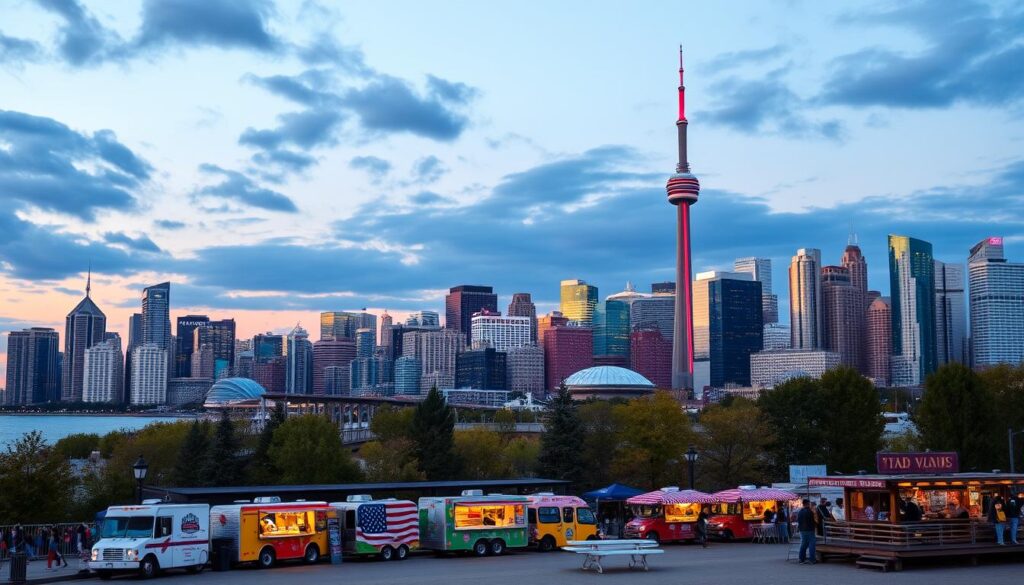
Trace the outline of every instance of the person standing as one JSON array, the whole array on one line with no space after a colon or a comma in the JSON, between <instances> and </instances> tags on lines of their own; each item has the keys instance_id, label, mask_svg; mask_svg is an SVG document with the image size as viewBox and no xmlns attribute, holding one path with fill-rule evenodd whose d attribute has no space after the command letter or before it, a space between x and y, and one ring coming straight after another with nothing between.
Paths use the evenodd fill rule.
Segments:
<instances>
[{"instance_id":1,"label":"person standing","mask_svg":"<svg viewBox=\"0 0 1024 585\"><path fill-rule=\"evenodd\" d=\"M1005 545L1004 533L1006 527L1007 515L1004 509L1002 498L1000 496L996 496L989 505L988 519L994 526L997 543L997 545Z\"/></svg>"},{"instance_id":2,"label":"person standing","mask_svg":"<svg viewBox=\"0 0 1024 585\"><path fill-rule=\"evenodd\" d=\"M843 498L837 498L835 504L830 511L835 521L839 522L843 522L846 520L845 515L844 502Z\"/></svg>"},{"instance_id":3,"label":"person standing","mask_svg":"<svg viewBox=\"0 0 1024 585\"><path fill-rule=\"evenodd\" d=\"M1019 527L1021 510L1018 503L1017 499L1011 497L1006 501L1005 509L1009 522L1009 533L1011 544L1018 545L1018 531Z\"/></svg>"},{"instance_id":4,"label":"person standing","mask_svg":"<svg viewBox=\"0 0 1024 585\"><path fill-rule=\"evenodd\" d=\"M802 507L797 516L797 525L801 538L801 542L799 552L799 564L815 564L816 560L816 553L815 548L816 542L815 523L815 514L811 507L810 499L804 499L802 502Z\"/></svg>"},{"instance_id":5,"label":"person standing","mask_svg":"<svg viewBox=\"0 0 1024 585\"><path fill-rule=\"evenodd\" d=\"M708 547L708 524L710 515L708 506L703 506L699 514L696 525L696 528L698 540L704 549Z\"/></svg>"},{"instance_id":6,"label":"person standing","mask_svg":"<svg viewBox=\"0 0 1024 585\"><path fill-rule=\"evenodd\" d=\"M789 543L790 521L789 508L787 504L780 504L778 513L776 515L776 525L780 541L783 543Z\"/></svg>"},{"instance_id":7,"label":"person standing","mask_svg":"<svg viewBox=\"0 0 1024 585\"><path fill-rule=\"evenodd\" d=\"M815 511L816 519L816 527L817 535L824 536L824 530L825 520L832 520L834 519L828 507L828 502L826 498L822 497Z\"/></svg>"}]
</instances>

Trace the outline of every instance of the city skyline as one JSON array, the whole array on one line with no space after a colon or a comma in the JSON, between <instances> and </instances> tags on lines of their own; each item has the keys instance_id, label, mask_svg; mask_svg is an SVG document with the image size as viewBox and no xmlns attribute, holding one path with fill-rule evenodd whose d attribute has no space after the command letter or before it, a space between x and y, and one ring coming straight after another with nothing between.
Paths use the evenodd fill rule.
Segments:
<instances>
[{"instance_id":1,"label":"city skyline","mask_svg":"<svg viewBox=\"0 0 1024 585\"><path fill-rule=\"evenodd\" d=\"M240 338L266 329L285 334L297 321L314 328L318 311L369 307L373 312L439 309L448 287L467 281L493 285L503 308L515 292L531 292L539 315L556 307L559 279L579 278L598 286L602 298L630 280L640 283L672 280L673 210L663 203L664 169L674 161L666 118L673 113L675 40L684 40L690 74L692 162L706 187L693 226L694 271L729 268L735 258L754 255L774 260L773 281L785 282L786 259L799 247L818 247L825 258L838 258L850 230L859 233L872 287L888 295L885 234L904 233L933 243L936 260L964 263L967 249L985 236L1004 235L1012 257L1024 234L1008 210L1021 203L1024 163L1009 157L1022 126L1011 111L1022 102L1020 85L994 83L1021 73L997 68L1021 27L993 25L1020 16L1005 6L967 4L951 18L935 3L889 9L790 5L781 17L771 3L752 11L750 22L731 21L707 8L689 8L684 24L668 25L675 7L653 5L632 15L645 38L627 51L588 41L544 56L553 62L538 72L524 68L546 45L517 54L505 33L489 40L482 55L461 58L444 42L416 56L389 48L368 32L380 17L359 6L321 19L323 31L296 5L278 3L276 12L232 4L250 28L215 27L192 36L146 11L110 14L85 1L101 32L90 55L50 42L58 30L72 30L77 23L28 3L12 8L1 34L27 42L0 57L0 73L11 79L0 134L14 163L30 170L26 184L0 168L0 224L14 236L0 246L0 331L45 325L62 331L60 319L81 297L88 263L93 262L93 294L124 341L143 286L174 282L171 319L191 313L238 320ZM148 99L184 80L189 66L214 79L211 101ZM414 107L404 126L388 126L368 103L384 94ZM765 31L782 18L829 25L837 39L813 31L798 39ZM885 73L941 60L942 71L926 69L910 88L887 87ZM301 134L301 120L329 123L331 114L342 117L327 135ZM44 162L104 168L108 174L53 173ZM971 45L955 58L945 54L939 39L950 33ZM957 149L937 149L946 128L951 113L958 122ZM591 33L617 28L611 11L596 10ZM434 38L446 26L443 8L421 20ZM566 6L550 8L550 23L557 26L579 15ZM519 106L529 94L539 122L525 119ZM615 88L578 96L597 77ZM940 201L969 194L954 216ZM395 201L381 209L368 204L383 192ZM300 174L279 166L286 159L306 167ZM875 61L854 59L868 49L878 51ZM719 40L704 30L724 27L729 33ZM194 129L192 137L174 137L182 124ZM514 222L496 222L495 214L510 210ZM780 307L787 307L788 290L778 290ZM861 40L864 27L880 31ZM358 90L338 90L341 79Z\"/></svg>"}]
</instances>

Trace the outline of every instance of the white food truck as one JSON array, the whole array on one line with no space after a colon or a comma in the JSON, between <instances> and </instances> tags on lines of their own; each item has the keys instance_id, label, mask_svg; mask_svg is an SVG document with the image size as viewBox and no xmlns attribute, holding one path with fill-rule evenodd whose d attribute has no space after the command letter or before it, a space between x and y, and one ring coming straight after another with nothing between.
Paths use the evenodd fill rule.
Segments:
<instances>
[{"instance_id":1,"label":"white food truck","mask_svg":"<svg viewBox=\"0 0 1024 585\"><path fill-rule=\"evenodd\" d=\"M163 569L183 568L193 572L201 571L209 559L209 506L204 504L168 504L147 502L134 506L113 506L108 508L100 529L100 540L92 547L89 567L102 579L109 579L115 572L136 572L143 578L153 577Z\"/></svg>"}]
</instances>

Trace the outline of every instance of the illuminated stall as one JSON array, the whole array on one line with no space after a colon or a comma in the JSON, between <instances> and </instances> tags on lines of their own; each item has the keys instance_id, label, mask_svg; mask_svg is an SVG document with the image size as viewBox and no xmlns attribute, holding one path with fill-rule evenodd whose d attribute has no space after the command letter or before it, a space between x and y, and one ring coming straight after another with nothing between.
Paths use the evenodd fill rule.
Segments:
<instances>
[{"instance_id":1,"label":"illuminated stall","mask_svg":"<svg viewBox=\"0 0 1024 585\"><path fill-rule=\"evenodd\" d=\"M698 538L695 526L702 507L713 505L717 501L708 494L694 490L681 490L677 487L667 487L632 497L627 500L634 517L625 525L625 538L643 538L661 542L682 541L694 541Z\"/></svg>"},{"instance_id":2,"label":"illuminated stall","mask_svg":"<svg viewBox=\"0 0 1024 585\"><path fill-rule=\"evenodd\" d=\"M736 489L724 490L711 495L717 502L712 508L712 516L708 528L709 534L727 540L741 540L753 538L755 527L764 524L767 512L773 517L782 509L784 504L798 498L795 493L775 488L757 488L753 486L742 486Z\"/></svg>"},{"instance_id":3,"label":"illuminated stall","mask_svg":"<svg viewBox=\"0 0 1024 585\"><path fill-rule=\"evenodd\" d=\"M466 490L460 497L419 498L420 535L421 547L438 551L471 551L478 556L501 555L509 548L520 548L528 545L527 498L522 496L484 495L478 490Z\"/></svg>"}]
</instances>

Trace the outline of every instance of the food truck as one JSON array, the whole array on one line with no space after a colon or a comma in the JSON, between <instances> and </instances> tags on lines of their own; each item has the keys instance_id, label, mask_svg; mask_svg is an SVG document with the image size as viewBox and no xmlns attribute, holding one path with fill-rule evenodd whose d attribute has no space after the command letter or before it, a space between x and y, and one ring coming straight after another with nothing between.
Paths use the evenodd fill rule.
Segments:
<instances>
[{"instance_id":1,"label":"food truck","mask_svg":"<svg viewBox=\"0 0 1024 585\"><path fill-rule=\"evenodd\" d=\"M224 543L233 563L257 563L260 568L269 568L279 561L291 559L301 559L308 563L315 563L329 550L328 541L327 519L335 514L334 509L325 502L292 502L286 503L257 500L252 502L213 506L210 510L211 535L214 543Z\"/></svg>"},{"instance_id":2,"label":"food truck","mask_svg":"<svg viewBox=\"0 0 1024 585\"><path fill-rule=\"evenodd\" d=\"M404 560L410 551L419 548L419 532L418 509L416 503L406 500L389 499L375 500L369 495L349 495L344 502L337 502L329 504L337 512L342 531L344 553L351 555L377 555L383 560Z\"/></svg>"},{"instance_id":3,"label":"food truck","mask_svg":"<svg viewBox=\"0 0 1024 585\"><path fill-rule=\"evenodd\" d=\"M540 551L547 552L566 545L570 540L593 540L599 538L595 516L584 500L575 496L566 496L543 493L528 496L529 502L527 512L529 527L529 543Z\"/></svg>"},{"instance_id":4,"label":"food truck","mask_svg":"<svg viewBox=\"0 0 1024 585\"><path fill-rule=\"evenodd\" d=\"M464 490L461 496L449 497L427 497L419 499L419 530L422 547L440 552L471 552L477 556L505 554L507 548L522 548L528 545L527 507L530 501L526 497L494 494L484 496L481 490Z\"/></svg>"},{"instance_id":5,"label":"food truck","mask_svg":"<svg viewBox=\"0 0 1024 585\"><path fill-rule=\"evenodd\" d=\"M796 499L797 495L789 491L773 488L757 488L753 486L740 486L739 488L721 491L711 495L718 501L711 507L712 515L708 524L708 535L728 540L741 540L753 538L753 526L764 523L765 512L778 513L784 504Z\"/></svg>"},{"instance_id":6,"label":"food truck","mask_svg":"<svg viewBox=\"0 0 1024 585\"><path fill-rule=\"evenodd\" d=\"M626 499L635 517L625 525L625 539L648 539L660 542L685 541L693 541L697 540L696 523L702 506L715 503L714 498L708 494L694 490L681 490L677 487L669 486Z\"/></svg>"},{"instance_id":7,"label":"food truck","mask_svg":"<svg viewBox=\"0 0 1024 585\"><path fill-rule=\"evenodd\" d=\"M153 577L163 569L184 568L192 572L200 572L208 561L209 545L209 507L204 504L168 504L148 501L142 505L130 506L113 506L107 509L100 527L100 540L92 547L89 566L102 579L108 579L116 572L136 572L143 578Z\"/></svg>"}]
</instances>

